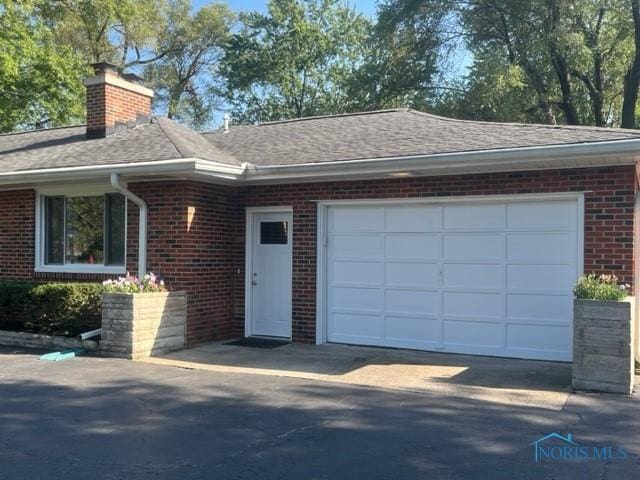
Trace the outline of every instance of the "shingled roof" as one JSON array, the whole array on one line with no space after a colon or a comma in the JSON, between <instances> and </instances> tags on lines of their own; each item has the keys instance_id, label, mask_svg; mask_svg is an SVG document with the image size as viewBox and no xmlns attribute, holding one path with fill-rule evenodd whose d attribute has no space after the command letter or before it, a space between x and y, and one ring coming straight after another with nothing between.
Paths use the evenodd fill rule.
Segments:
<instances>
[{"instance_id":1,"label":"shingled roof","mask_svg":"<svg viewBox=\"0 0 640 480\"><path fill-rule=\"evenodd\" d=\"M395 109L372 112L307 118L248 126L231 127L228 132L219 131L203 134L215 145L241 162L247 162L259 165L280 165L425 155L551 145L575 144L630 139L640 139L640 131L623 129L486 122L457 120L424 113L408 109Z\"/></svg>"},{"instance_id":2,"label":"shingled roof","mask_svg":"<svg viewBox=\"0 0 640 480\"><path fill-rule=\"evenodd\" d=\"M163 117L156 117L150 122L98 139L86 139L84 126L74 126L0 135L0 173L17 172L56 168L119 164L140 164L153 161L193 158L236 166L246 163L262 166L273 165L288 165L440 154L551 145L570 145L634 139L640 139L640 131L632 130L586 127L496 123L456 120L404 109L308 118L246 126L235 126L226 131L218 131L200 134Z\"/></svg>"},{"instance_id":3,"label":"shingled roof","mask_svg":"<svg viewBox=\"0 0 640 480\"><path fill-rule=\"evenodd\" d=\"M24 132L20 133L0 135L0 173L80 166L137 163L184 158L196 158L230 164L240 165L235 159L225 152L219 150L198 133L163 117L157 117L150 122L131 128L125 129L104 138L90 139L85 138L85 126L81 125Z\"/></svg>"}]
</instances>

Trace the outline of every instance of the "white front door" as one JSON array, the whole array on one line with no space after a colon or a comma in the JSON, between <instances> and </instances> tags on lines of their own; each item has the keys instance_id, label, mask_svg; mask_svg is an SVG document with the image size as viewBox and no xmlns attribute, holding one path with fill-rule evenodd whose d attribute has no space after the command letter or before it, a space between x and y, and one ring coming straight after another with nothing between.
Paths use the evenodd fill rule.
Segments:
<instances>
[{"instance_id":1,"label":"white front door","mask_svg":"<svg viewBox=\"0 0 640 480\"><path fill-rule=\"evenodd\" d=\"M327 340L333 342L400 347L451 352L567 361L571 359L572 319L572 287L580 271L582 250L579 244L580 212L578 199L490 201L486 201L403 205L395 203L370 205L337 206L329 208L327 223Z\"/></svg>"},{"instance_id":2,"label":"white front door","mask_svg":"<svg viewBox=\"0 0 640 480\"><path fill-rule=\"evenodd\" d=\"M291 254L292 236L291 232L292 214L288 212L254 212L249 219L252 223L252 229L251 250L249 270L250 276L250 318L247 334L258 336L291 337L291 321L292 317L291 298L291 273L292 269L291 260Z\"/></svg>"}]
</instances>

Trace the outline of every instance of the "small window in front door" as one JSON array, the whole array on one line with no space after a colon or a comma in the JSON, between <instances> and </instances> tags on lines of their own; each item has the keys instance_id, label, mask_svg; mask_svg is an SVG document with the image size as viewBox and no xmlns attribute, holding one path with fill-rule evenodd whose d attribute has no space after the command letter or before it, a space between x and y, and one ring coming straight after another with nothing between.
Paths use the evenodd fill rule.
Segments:
<instances>
[{"instance_id":1,"label":"small window in front door","mask_svg":"<svg viewBox=\"0 0 640 480\"><path fill-rule=\"evenodd\" d=\"M281 221L279 222L260 222L260 245L286 245L288 242L288 221Z\"/></svg>"}]
</instances>

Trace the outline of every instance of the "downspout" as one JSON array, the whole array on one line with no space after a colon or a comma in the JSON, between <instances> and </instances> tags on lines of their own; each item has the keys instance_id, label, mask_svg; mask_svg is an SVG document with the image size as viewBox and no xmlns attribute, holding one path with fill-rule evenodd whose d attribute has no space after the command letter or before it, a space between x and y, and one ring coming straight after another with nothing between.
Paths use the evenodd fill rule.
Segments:
<instances>
[{"instance_id":1,"label":"downspout","mask_svg":"<svg viewBox=\"0 0 640 480\"><path fill-rule=\"evenodd\" d=\"M129 200L130 200L138 206L139 210L139 225L138 230L139 234L138 247L138 277L140 278L146 274L147 240L147 205L142 199L126 188L121 184L119 174L115 173L110 173L110 184Z\"/></svg>"}]
</instances>

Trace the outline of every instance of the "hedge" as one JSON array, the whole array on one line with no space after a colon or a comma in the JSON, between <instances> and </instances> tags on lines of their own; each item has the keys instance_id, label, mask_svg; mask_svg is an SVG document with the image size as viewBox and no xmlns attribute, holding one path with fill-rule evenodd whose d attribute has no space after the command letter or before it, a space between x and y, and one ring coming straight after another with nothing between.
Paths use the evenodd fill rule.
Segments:
<instances>
[{"instance_id":1,"label":"hedge","mask_svg":"<svg viewBox=\"0 0 640 480\"><path fill-rule=\"evenodd\" d=\"M103 289L102 284L88 283L40 283L20 281L0 281L0 330L15 330L56 335L75 336L85 331L100 328L101 324L101 296Z\"/></svg>"}]
</instances>

